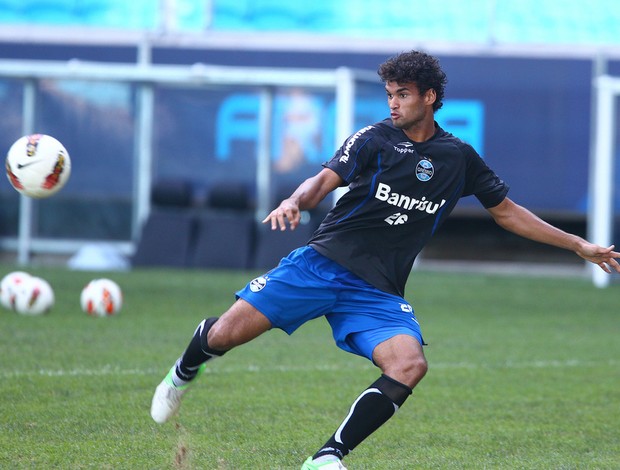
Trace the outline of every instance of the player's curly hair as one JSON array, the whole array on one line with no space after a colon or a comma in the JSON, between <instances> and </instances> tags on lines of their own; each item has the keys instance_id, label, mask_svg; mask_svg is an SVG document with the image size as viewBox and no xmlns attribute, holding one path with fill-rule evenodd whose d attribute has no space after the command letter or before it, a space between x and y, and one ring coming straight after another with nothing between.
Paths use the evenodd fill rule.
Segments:
<instances>
[{"instance_id":1,"label":"player's curly hair","mask_svg":"<svg viewBox=\"0 0 620 470\"><path fill-rule=\"evenodd\" d=\"M433 110L437 112L443 105L444 91L447 80L446 75L441 68L438 59L428 54L418 51L411 51L409 52L403 52L390 58L385 62L379 66L378 74L383 82L393 81L400 84L409 83L415 83L421 95L430 89L434 89L436 94L436 100L433 105Z\"/></svg>"}]
</instances>

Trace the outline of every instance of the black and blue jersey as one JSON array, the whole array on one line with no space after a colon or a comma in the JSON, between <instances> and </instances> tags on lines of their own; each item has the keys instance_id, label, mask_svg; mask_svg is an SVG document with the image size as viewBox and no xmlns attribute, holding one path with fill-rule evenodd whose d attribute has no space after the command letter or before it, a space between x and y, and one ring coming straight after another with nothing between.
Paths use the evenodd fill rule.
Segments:
<instances>
[{"instance_id":1,"label":"black and blue jersey","mask_svg":"<svg viewBox=\"0 0 620 470\"><path fill-rule=\"evenodd\" d=\"M350 189L338 200L309 241L310 246L381 290L403 296L406 282L416 257L454 208L461 197L475 195L485 208L495 207L506 197L509 188L486 164L473 148L435 124L436 130L432 138L423 142L410 141L403 131L393 126L389 118L376 124L363 128L348 138L332 159L322 165L338 173Z\"/></svg>"}]
</instances>

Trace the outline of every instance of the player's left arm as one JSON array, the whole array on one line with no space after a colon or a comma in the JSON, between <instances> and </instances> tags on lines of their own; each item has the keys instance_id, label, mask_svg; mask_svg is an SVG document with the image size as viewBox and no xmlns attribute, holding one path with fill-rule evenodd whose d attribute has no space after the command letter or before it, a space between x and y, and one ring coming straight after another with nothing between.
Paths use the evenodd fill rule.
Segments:
<instances>
[{"instance_id":1,"label":"player's left arm","mask_svg":"<svg viewBox=\"0 0 620 470\"><path fill-rule=\"evenodd\" d=\"M525 238L573 251L580 257L601 267L605 272L610 273L614 270L620 273L620 265L616 259L620 257L620 253L613 250L615 245L604 247L591 243L576 235L568 233L544 221L527 209L506 197L501 203L496 206L487 209L498 225L507 230Z\"/></svg>"}]
</instances>

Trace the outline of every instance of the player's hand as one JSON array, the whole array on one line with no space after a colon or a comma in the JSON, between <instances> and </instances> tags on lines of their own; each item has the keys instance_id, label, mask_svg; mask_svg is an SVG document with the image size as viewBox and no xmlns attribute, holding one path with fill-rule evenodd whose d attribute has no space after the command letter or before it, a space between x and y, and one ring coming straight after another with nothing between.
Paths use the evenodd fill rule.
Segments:
<instances>
[{"instance_id":1,"label":"player's hand","mask_svg":"<svg viewBox=\"0 0 620 470\"><path fill-rule=\"evenodd\" d=\"M289 198L282 201L280 205L269 214L261 223L268 223L270 222L272 230L280 229L282 231L286 230L287 226L287 219L291 230L294 230L300 222L301 214L298 204L293 199Z\"/></svg>"},{"instance_id":2,"label":"player's hand","mask_svg":"<svg viewBox=\"0 0 620 470\"><path fill-rule=\"evenodd\" d=\"M586 243L579 248L576 252L580 257L597 265L607 273L611 273L612 269L620 274L620 265L617 260L620 256L620 252L613 251L615 247L614 244L606 248L590 243Z\"/></svg>"}]
</instances>

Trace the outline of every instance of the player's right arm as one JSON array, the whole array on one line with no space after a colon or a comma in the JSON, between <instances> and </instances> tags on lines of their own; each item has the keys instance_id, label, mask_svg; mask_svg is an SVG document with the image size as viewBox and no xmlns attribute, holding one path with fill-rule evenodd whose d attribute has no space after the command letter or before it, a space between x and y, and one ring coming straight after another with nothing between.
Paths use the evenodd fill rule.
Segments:
<instances>
[{"instance_id":1,"label":"player's right arm","mask_svg":"<svg viewBox=\"0 0 620 470\"><path fill-rule=\"evenodd\" d=\"M286 230L286 220L288 220L291 231L295 229L299 223L302 210L307 210L315 208L325 197L335 189L344 183L341 177L331 169L325 168L314 176L307 179L296 189L290 197L282 201L279 206L270 213L263 221L263 223L271 223L272 230Z\"/></svg>"}]
</instances>

